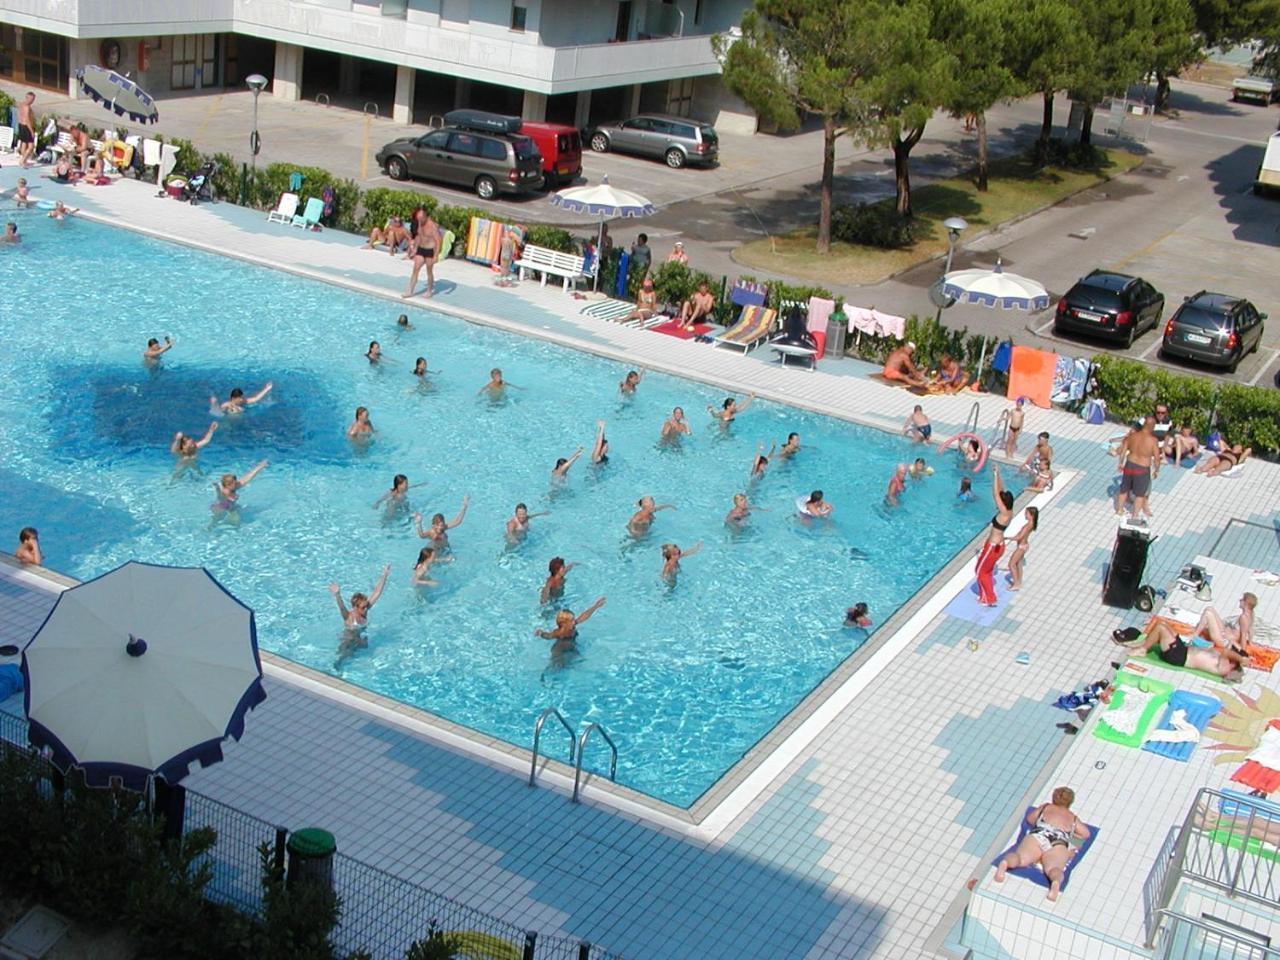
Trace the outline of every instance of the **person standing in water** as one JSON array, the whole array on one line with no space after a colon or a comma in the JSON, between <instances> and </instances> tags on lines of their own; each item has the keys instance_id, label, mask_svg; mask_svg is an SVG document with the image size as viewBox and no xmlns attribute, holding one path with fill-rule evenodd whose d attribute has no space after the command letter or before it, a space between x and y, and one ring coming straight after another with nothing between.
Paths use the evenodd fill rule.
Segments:
<instances>
[{"instance_id":1,"label":"person standing in water","mask_svg":"<svg viewBox=\"0 0 1280 960\"><path fill-rule=\"evenodd\" d=\"M673 543L663 544L661 550L663 561L661 576L669 585L675 586L680 569L680 559L695 555L702 547L702 542L700 541L688 550L683 550L677 545Z\"/></svg>"},{"instance_id":2,"label":"person standing in water","mask_svg":"<svg viewBox=\"0 0 1280 960\"><path fill-rule=\"evenodd\" d=\"M707 408L714 418L720 421L722 425L727 425L735 419L737 414L743 412L755 398L755 394L751 394L740 404L732 397L724 399L721 409L716 409L709 404Z\"/></svg>"},{"instance_id":3,"label":"person standing in water","mask_svg":"<svg viewBox=\"0 0 1280 960\"><path fill-rule=\"evenodd\" d=\"M370 420L368 408L364 406L360 406L355 409L354 419L347 429L346 434L351 441L369 441L375 432Z\"/></svg>"},{"instance_id":4,"label":"person standing in water","mask_svg":"<svg viewBox=\"0 0 1280 960\"><path fill-rule=\"evenodd\" d=\"M408 506L407 499L407 493L412 488L405 474L396 474L393 478L393 483L390 489L382 494L373 504L373 508L377 509L385 504L385 516L391 518L406 511Z\"/></svg>"},{"instance_id":5,"label":"person standing in water","mask_svg":"<svg viewBox=\"0 0 1280 960\"><path fill-rule=\"evenodd\" d=\"M785 442L779 451L779 456L785 459L791 459L800 451L801 447L800 434L793 432L788 434Z\"/></svg>"},{"instance_id":6,"label":"person standing in water","mask_svg":"<svg viewBox=\"0 0 1280 960\"><path fill-rule=\"evenodd\" d=\"M368 595L358 592L351 595L349 607L343 602L338 582L331 582L327 588L335 600L342 618L344 629L339 651L339 663L357 649L368 646L365 634L368 622L368 615L372 607L381 598L392 565L386 564L377 583Z\"/></svg>"},{"instance_id":7,"label":"person standing in water","mask_svg":"<svg viewBox=\"0 0 1280 960\"><path fill-rule=\"evenodd\" d=\"M224 474L220 480L214 484L215 500L211 507L214 523L225 521L237 527L241 521L238 500L238 492L250 483L268 465L268 461L264 459L257 464L247 473L240 477L230 473Z\"/></svg>"},{"instance_id":8,"label":"person standing in water","mask_svg":"<svg viewBox=\"0 0 1280 960\"><path fill-rule=\"evenodd\" d=\"M190 469L200 473L197 462L198 452L210 442L219 425L215 421L210 423L204 435L198 440L181 432L176 432L171 443L170 452L177 458L173 475L175 480Z\"/></svg>"},{"instance_id":9,"label":"person standing in water","mask_svg":"<svg viewBox=\"0 0 1280 960\"><path fill-rule=\"evenodd\" d=\"M628 531L633 537L638 538L646 534L651 526L655 513L662 510L675 509L674 504L656 504L652 497L646 495L637 501L637 509L628 522L627 527Z\"/></svg>"},{"instance_id":10,"label":"person standing in water","mask_svg":"<svg viewBox=\"0 0 1280 960\"><path fill-rule=\"evenodd\" d=\"M540 595L540 602L545 605L552 600L561 598L564 593L566 574L574 568L575 564L565 562L563 558L557 556L550 560L548 566L548 576L544 583Z\"/></svg>"},{"instance_id":11,"label":"person standing in water","mask_svg":"<svg viewBox=\"0 0 1280 960\"><path fill-rule=\"evenodd\" d=\"M619 385L619 392L625 397L633 397L642 379L643 371L637 371L633 370L628 372L624 379Z\"/></svg>"},{"instance_id":12,"label":"person standing in water","mask_svg":"<svg viewBox=\"0 0 1280 960\"><path fill-rule=\"evenodd\" d=\"M144 362L150 365L158 364L161 356L173 347L174 343L172 337L166 335L162 344L158 339L153 337L148 340L146 348L142 355Z\"/></svg>"},{"instance_id":13,"label":"person standing in water","mask_svg":"<svg viewBox=\"0 0 1280 960\"><path fill-rule=\"evenodd\" d=\"M598 420L596 434L591 455L591 461L593 465L602 466L608 462L609 443L605 435L605 420Z\"/></svg>"},{"instance_id":14,"label":"person standing in water","mask_svg":"<svg viewBox=\"0 0 1280 960\"><path fill-rule=\"evenodd\" d=\"M691 429L685 419L683 409L675 406L670 417L663 423L660 441L665 444L677 444L681 436L691 435Z\"/></svg>"},{"instance_id":15,"label":"person standing in water","mask_svg":"<svg viewBox=\"0 0 1280 960\"><path fill-rule=\"evenodd\" d=\"M39 566L43 564L43 557L39 542L39 534L36 528L28 526L21 529L19 533L19 545L14 555L19 564Z\"/></svg>"},{"instance_id":16,"label":"person standing in water","mask_svg":"<svg viewBox=\"0 0 1280 960\"><path fill-rule=\"evenodd\" d=\"M725 524L738 531L745 526L751 514L751 507L746 493L735 493L732 499L732 507L725 518Z\"/></svg>"},{"instance_id":17,"label":"person standing in water","mask_svg":"<svg viewBox=\"0 0 1280 960\"><path fill-rule=\"evenodd\" d=\"M908 474L908 469L905 464L899 463L890 479L884 500L887 506L899 506L899 497L906 491L905 480Z\"/></svg>"},{"instance_id":18,"label":"person standing in water","mask_svg":"<svg viewBox=\"0 0 1280 960\"><path fill-rule=\"evenodd\" d=\"M534 633L537 637L554 641L551 650L551 664L553 668L559 668L565 665L568 659L578 653L577 644L578 632L577 627L586 621L605 604L606 598L602 595L589 607L580 614L575 615L570 609L559 609L555 615L555 628L549 631L535 629Z\"/></svg>"},{"instance_id":19,"label":"person standing in water","mask_svg":"<svg viewBox=\"0 0 1280 960\"><path fill-rule=\"evenodd\" d=\"M482 395L487 393L491 401L498 401L504 399L508 388L515 389L523 389L504 380L502 369L494 367L490 372L490 380L477 393Z\"/></svg>"},{"instance_id":20,"label":"person standing in water","mask_svg":"<svg viewBox=\"0 0 1280 960\"><path fill-rule=\"evenodd\" d=\"M763 441L759 441L756 453L754 457L749 477L752 480L758 480L764 476L769 464L770 458L773 457L776 450L776 445L771 446L767 454L764 451Z\"/></svg>"},{"instance_id":21,"label":"person standing in water","mask_svg":"<svg viewBox=\"0 0 1280 960\"><path fill-rule=\"evenodd\" d=\"M511 545L519 544L527 537L530 527L529 521L534 518L550 515L548 511L529 513L527 507L524 503L517 503L513 517L507 521L505 530L507 542Z\"/></svg>"},{"instance_id":22,"label":"person standing in water","mask_svg":"<svg viewBox=\"0 0 1280 960\"><path fill-rule=\"evenodd\" d=\"M414 513L416 529L419 537L430 540L437 554L442 555L450 553L451 548L447 531L455 528L463 522L469 505L469 494L463 498L460 510L451 522L446 522L443 513L433 514L430 528L424 529L422 523L422 513Z\"/></svg>"},{"instance_id":23,"label":"person standing in water","mask_svg":"<svg viewBox=\"0 0 1280 960\"><path fill-rule=\"evenodd\" d=\"M414 567L411 579L411 585L415 587L434 587L439 586L439 582L430 577L430 569L433 564L452 561L452 557L441 557L432 547L425 547L421 549Z\"/></svg>"},{"instance_id":24,"label":"person standing in water","mask_svg":"<svg viewBox=\"0 0 1280 960\"><path fill-rule=\"evenodd\" d=\"M258 392L250 396L246 396L241 388L232 388L228 400L220 402L215 395L210 397L210 413L216 416L235 415L243 413L246 407L259 403L273 390L273 383L269 380Z\"/></svg>"},{"instance_id":25,"label":"person standing in water","mask_svg":"<svg viewBox=\"0 0 1280 960\"><path fill-rule=\"evenodd\" d=\"M558 458L553 469L552 474L553 480L562 480L566 478L569 470L572 466L580 457L584 451L583 447L579 446L571 456L567 458Z\"/></svg>"}]
</instances>

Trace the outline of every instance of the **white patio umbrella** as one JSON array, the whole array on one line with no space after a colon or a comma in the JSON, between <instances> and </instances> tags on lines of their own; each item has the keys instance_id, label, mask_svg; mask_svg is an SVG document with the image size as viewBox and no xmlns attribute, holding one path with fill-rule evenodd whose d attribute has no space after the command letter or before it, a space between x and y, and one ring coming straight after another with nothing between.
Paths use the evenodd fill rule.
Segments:
<instances>
[{"instance_id":1,"label":"white patio umbrella","mask_svg":"<svg viewBox=\"0 0 1280 960\"><path fill-rule=\"evenodd\" d=\"M611 186L607 173L599 184L566 189L552 195L550 201L554 206L576 213L598 216L599 222L596 269L593 288L598 288L599 278L599 254L605 220L619 218L638 218L650 216L656 212L654 205L643 196Z\"/></svg>"},{"instance_id":2,"label":"white patio umbrella","mask_svg":"<svg viewBox=\"0 0 1280 960\"><path fill-rule=\"evenodd\" d=\"M90 64L76 70L76 78L82 92L120 117L127 116L133 121L145 124L158 122L158 109L153 98L131 80L113 70L101 66Z\"/></svg>"},{"instance_id":3,"label":"white patio umbrella","mask_svg":"<svg viewBox=\"0 0 1280 960\"><path fill-rule=\"evenodd\" d=\"M222 760L221 743L228 737L241 738L245 714L264 699L253 612L224 589L205 569L158 566L133 561L61 594L45 621L23 650L22 669L26 683L25 706L32 744L50 748L58 768L81 767L89 784L103 786L118 778L128 788L142 790L150 776L157 775L174 785L186 775L192 760L207 766Z\"/></svg>"},{"instance_id":4,"label":"white patio umbrella","mask_svg":"<svg viewBox=\"0 0 1280 960\"><path fill-rule=\"evenodd\" d=\"M1050 299L1045 287L1036 281L1014 274L1004 272L1002 262L998 260L993 269L971 269L949 272L943 277L942 291L944 296L955 300L1008 309L1021 309L1034 312L1044 309L1049 305Z\"/></svg>"}]
</instances>

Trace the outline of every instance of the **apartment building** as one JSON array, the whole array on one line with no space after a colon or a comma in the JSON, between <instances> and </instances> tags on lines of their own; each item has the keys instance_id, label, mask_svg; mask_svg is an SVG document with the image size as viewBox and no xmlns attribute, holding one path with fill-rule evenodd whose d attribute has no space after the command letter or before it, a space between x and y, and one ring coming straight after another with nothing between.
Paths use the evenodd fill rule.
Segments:
<instances>
[{"instance_id":1,"label":"apartment building","mask_svg":"<svg viewBox=\"0 0 1280 960\"><path fill-rule=\"evenodd\" d=\"M710 37L735 28L750 0L182 0L0 0L0 76L20 83L75 92L74 71L84 63L102 63L129 75L154 94L240 87L252 72L269 77L271 94L286 99L310 99L391 116L400 123L419 122L459 106L485 109L582 126L644 110L694 116L732 130L754 131L756 122L748 109L722 87Z\"/></svg>"}]
</instances>

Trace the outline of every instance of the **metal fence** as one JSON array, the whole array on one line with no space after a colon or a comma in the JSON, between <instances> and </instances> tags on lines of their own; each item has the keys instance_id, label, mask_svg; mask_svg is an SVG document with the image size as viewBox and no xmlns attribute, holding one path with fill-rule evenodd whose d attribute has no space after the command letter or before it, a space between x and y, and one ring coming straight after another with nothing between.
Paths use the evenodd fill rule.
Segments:
<instances>
[{"instance_id":1,"label":"metal fence","mask_svg":"<svg viewBox=\"0 0 1280 960\"><path fill-rule=\"evenodd\" d=\"M615 955L584 941L533 932L346 855L333 855L333 886L341 902L341 919L331 938L340 951L366 950L377 960L402 960L411 942L427 937L432 927L488 949L488 955L524 960L622 960ZM184 833L211 826L218 836L208 858L213 878L204 890L207 897L259 918L263 917L262 865L259 847L266 843L275 862L283 863L288 830L189 789L186 793ZM0 711L0 742L28 752L26 719Z\"/></svg>"},{"instance_id":2,"label":"metal fence","mask_svg":"<svg viewBox=\"0 0 1280 960\"><path fill-rule=\"evenodd\" d=\"M1153 956L1159 960L1204 960L1209 957L1215 960L1280 960L1280 952L1270 947L1269 943L1247 932L1188 917L1174 912L1162 911L1161 937Z\"/></svg>"}]
</instances>

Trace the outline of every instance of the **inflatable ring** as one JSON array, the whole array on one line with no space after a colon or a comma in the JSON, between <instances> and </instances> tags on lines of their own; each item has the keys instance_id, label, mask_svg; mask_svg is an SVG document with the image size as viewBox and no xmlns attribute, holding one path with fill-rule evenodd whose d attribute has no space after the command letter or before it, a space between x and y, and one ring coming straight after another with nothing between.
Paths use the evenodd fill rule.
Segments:
<instances>
[{"instance_id":1,"label":"inflatable ring","mask_svg":"<svg viewBox=\"0 0 1280 960\"><path fill-rule=\"evenodd\" d=\"M102 154L110 164L118 169L126 168L131 164L133 153L133 146L117 139L104 144Z\"/></svg>"},{"instance_id":2,"label":"inflatable ring","mask_svg":"<svg viewBox=\"0 0 1280 960\"><path fill-rule=\"evenodd\" d=\"M946 440L937 447L937 453L941 454L949 447L963 440L972 440L977 442L979 446L979 457L973 470L975 474L981 471L986 461L988 454L987 444L977 434L966 432L955 435Z\"/></svg>"}]
</instances>

